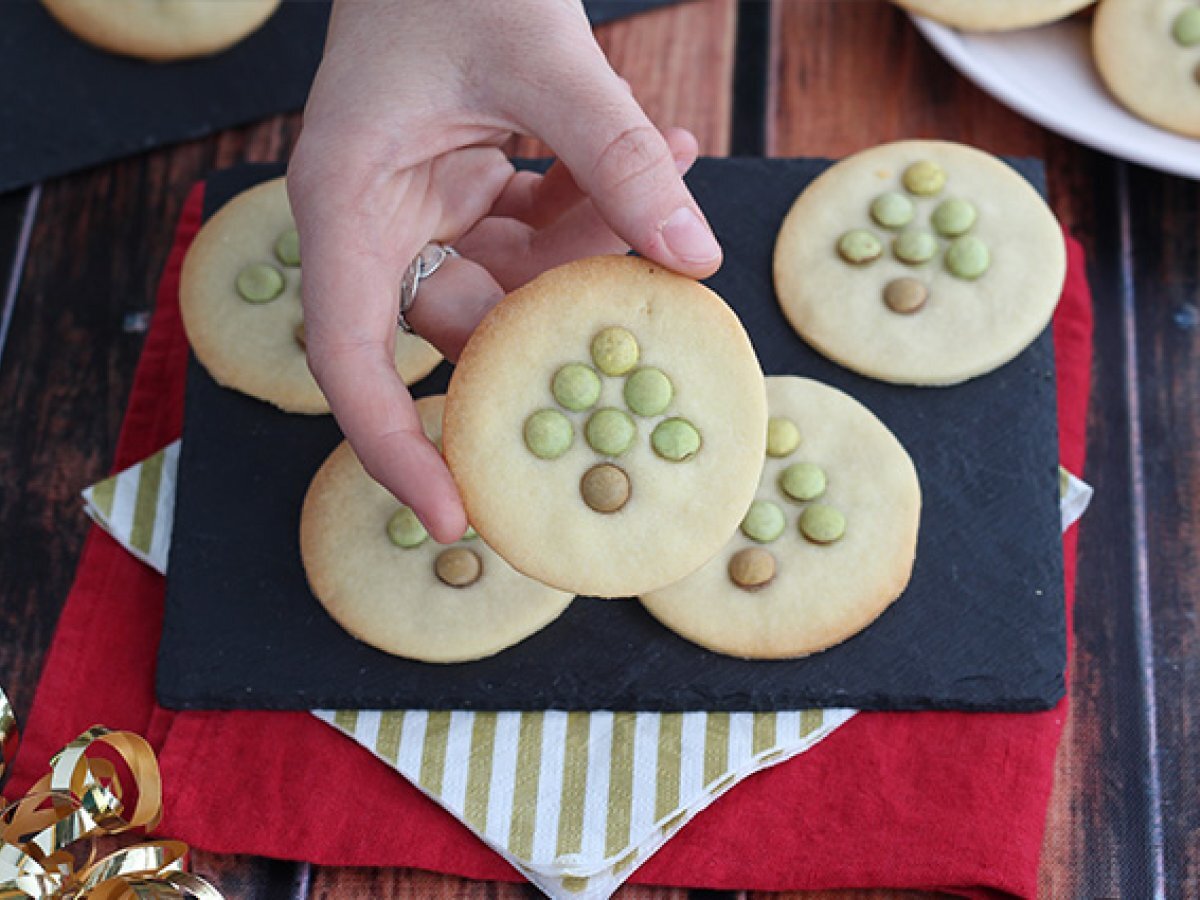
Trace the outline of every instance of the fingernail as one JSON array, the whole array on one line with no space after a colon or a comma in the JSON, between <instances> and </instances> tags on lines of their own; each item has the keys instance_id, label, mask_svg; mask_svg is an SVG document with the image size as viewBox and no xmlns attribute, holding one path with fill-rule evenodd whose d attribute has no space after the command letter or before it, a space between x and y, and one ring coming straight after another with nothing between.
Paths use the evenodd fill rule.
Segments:
<instances>
[{"instance_id":1,"label":"fingernail","mask_svg":"<svg viewBox=\"0 0 1200 900\"><path fill-rule=\"evenodd\" d=\"M661 230L665 244L670 252L682 261L693 263L705 263L719 258L721 252L719 245L707 227L690 207L680 207L665 220Z\"/></svg>"}]
</instances>

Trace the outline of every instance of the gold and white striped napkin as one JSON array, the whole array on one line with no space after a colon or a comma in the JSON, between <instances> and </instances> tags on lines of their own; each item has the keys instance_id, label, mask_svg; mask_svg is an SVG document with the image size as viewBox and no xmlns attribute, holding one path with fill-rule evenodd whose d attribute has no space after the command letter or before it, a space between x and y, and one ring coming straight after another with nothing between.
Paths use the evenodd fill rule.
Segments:
<instances>
[{"instance_id":1,"label":"gold and white striped napkin","mask_svg":"<svg viewBox=\"0 0 1200 900\"><path fill-rule=\"evenodd\" d=\"M550 897L578 900L604 900L694 816L746 776L804 752L854 716L854 709L818 709L776 713L486 712L406 710L313 710L313 714L365 747L450 812ZM161 573L166 573L180 441L160 453L83 491L86 512L129 551ZM1091 487L1061 470L1063 530L1082 515L1091 497Z\"/></svg>"}]
</instances>

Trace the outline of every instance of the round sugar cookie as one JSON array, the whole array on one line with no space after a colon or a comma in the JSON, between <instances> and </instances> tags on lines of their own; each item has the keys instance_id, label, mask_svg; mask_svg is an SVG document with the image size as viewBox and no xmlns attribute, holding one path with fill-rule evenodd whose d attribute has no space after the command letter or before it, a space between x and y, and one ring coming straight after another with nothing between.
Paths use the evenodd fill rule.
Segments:
<instances>
[{"instance_id":1,"label":"round sugar cookie","mask_svg":"<svg viewBox=\"0 0 1200 900\"><path fill-rule=\"evenodd\" d=\"M527 638L556 619L570 603L574 596L548 587L516 572L475 535L446 546L435 543L395 498L366 474L348 444L343 442L322 465L306 494L301 521L301 553L311 589L333 618L357 639L391 654L433 663L463 662L488 657ZM432 441L439 442L444 396L418 399L417 407L425 431Z\"/></svg>"},{"instance_id":2,"label":"round sugar cookie","mask_svg":"<svg viewBox=\"0 0 1200 900\"><path fill-rule=\"evenodd\" d=\"M445 454L475 528L516 568L552 586L598 597L622 597L663 586L694 571L722 547L753 497L766 435L766 401L762 372L742 324L721 298L701 284L633 257L598 257L570 263L543 274L499 303L482 322L463 352L447 394Z\"/></svg>"},{"instance_id":3,"label":"round sugar cookie","mask_svg":"<svg viewBox=\"0 0 1200 900\"><path fill-rule=\"evenodd\" d=\"M781 423L794 425L795 440L771 447L775 455L766 456L754 505L742 526L715 557L688 578L639 598L652 615L672 631L713 651L746 658L777 659L804 656L840 643L870 625L906 588L914 564L922 495L913 463L897 439L869 410L842 392L812 380L788 376L766 379L773 436Z\"/></svg>"},{"instance_id":4,"label":"round sugar cookie","mask_svg":"<svg viewBox=\"0 0 1200 900\"><path fill-rule=\"evenodd\" d=\"M913 13L930 18L952 27L967 31L1002 31L1033 27L1056 21L1094 4L1097 0L892 0L898 5Z\"/></svg>"},{"instance_id":5,"label":"round sugar cookie","mask_svg":"<svg viewBox=\"0 0 1200 900\"><path fill-rule=\"evenodd\" d=\"M226 204L199 230L186 255L181 272L180 299L183 324L197 358L218 383L272 403L289 413L326 414L330 408L308 367L300 328L303 318L300 296L301 268L293 220L283 177L249 188ZM396 370L407 385L421 379L441 361L441 354L423 339L397 331L395 351ZM247 300L242 291L259 300Z\"/></svg>"},{"instance_id":6,"label":"round sugar cookie","mask_svg":"<svg viewBox=\"0 0 1200 900\"><path fill-rule=\"evenodd\" d=\"M107 51L154 61L165 61L203 56L224 50L256 31L276 10L281 0L42 0L43 5L60 24L81 39Z\"/></svg>"},{"instance_id":7,"label":"round sugar cookie","mask_svg":"<svg viewBox=\"0 0 1200 900\"><path fill-rule=\"evenodd\" d=\"M783 312L802 339L829 358L864 375L889 382L918 385L950 385L988 372L1013 359L1046 328L1060 296L1066 272L1065 242L1059 224L1039 194L1007 164L974 148L946 142L908 141L879 146L851 156L827 170L802 192L783 221L774 251L774 283Z\"/></svg>"},{"instance_id":8,"label":"round sugar cookie","mask_svg":"<svg viewBox=\"0 0 1200 900\"><path fill-rule=\"evenodd\" d=\"M1098 70L1112 94L1134 114L1160 127L1200 139L1200 0L1104 0L1098 6L1093 31L1094 54Z\"/></svg>"}]
</instances>

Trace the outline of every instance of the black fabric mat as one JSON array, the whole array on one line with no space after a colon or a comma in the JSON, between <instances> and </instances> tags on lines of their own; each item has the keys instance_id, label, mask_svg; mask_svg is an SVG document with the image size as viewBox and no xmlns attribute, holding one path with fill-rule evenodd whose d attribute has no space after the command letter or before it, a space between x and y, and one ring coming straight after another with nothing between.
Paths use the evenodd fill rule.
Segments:
<instances>
[{"instance_id":1,"label":"black fabric mat","mask_svg":"<svg viewBox=\"0 0 1200 900\"><path fill-rule=\"evenodd\" d=\"M228 51L205 59L158 64L121 57L90 46L65 30L34 0L0 1L0 85L4 85L4 100L0 107L0 192L8 190L165 145L200 137L215 131L302 108L321 55L329 6L327 0L287 0L259 31ZM590 20L597 24L681 0L595 0L586 4Z\"/></svg>"},{"instance_id":2,"label":"black fabric mat","mask_svg":"<svg viewBox=\"0 0 1200 900\"><path fill-rule=\"evenodd\" d=\"M459 708L484 709L761 710L832 706L884 709L1034 710L1051 706L1064 694L1065 624L1057 482L1057 433L1053 346L1048 330L1015 361L986 376L947 390L903 388L864 379L818 356L795 336L777 308L771 282L771 253L779 224L795 195L828 164L817 160L700 160L688 180L726 248L726 264L710 282L744 321L768 374L804 374L843 389L872 409L908 447L921 477L924 501L916 567L907 593L865 632L820 655L789 662L744 662L699 649L658 625L636 602L577 599L557 623L487 661L442 667L392 658L355 641L330 619L309 592L300 563L297 534L301 500L313 474L341 437L333 419L291 416L219 386L192 360L158 679L159 701L172 708ZM260 167L218 173L208 183L206 215L242 188L279 170ZM450 367L443 365L415 393L443 392ZM1041 188L1041 164L1016 160L1016 167Z\"/></svg>"}]
</instances>

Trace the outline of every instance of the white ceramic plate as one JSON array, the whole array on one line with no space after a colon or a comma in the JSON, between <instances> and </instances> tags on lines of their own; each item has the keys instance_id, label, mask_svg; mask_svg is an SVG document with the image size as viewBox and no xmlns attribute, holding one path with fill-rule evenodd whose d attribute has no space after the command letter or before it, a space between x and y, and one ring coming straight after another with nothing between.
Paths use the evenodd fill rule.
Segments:
<instances>
[{"instance_id":1,"label":"white ceramic plate","mask_svg":"<svg viewBox=\"0 0 1200 900\"><path fill-rule=\"evenodd\" d=\"M1038 123L1069 138L1127 160L1178 175L1200 179L1200 141L1166 132L1131 115L1110 96L1091 62L1089 23L1072 20L1018 32L980 34L964 33L916 16L912 21L932 45L960 72L1005 104Z\"/></svg>"}]
</instances>

